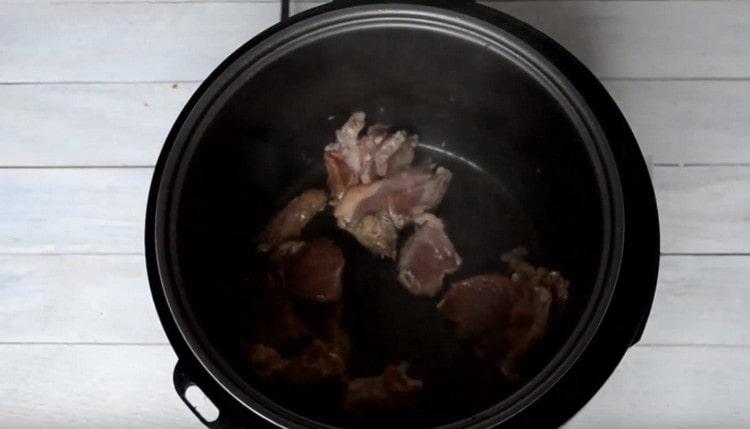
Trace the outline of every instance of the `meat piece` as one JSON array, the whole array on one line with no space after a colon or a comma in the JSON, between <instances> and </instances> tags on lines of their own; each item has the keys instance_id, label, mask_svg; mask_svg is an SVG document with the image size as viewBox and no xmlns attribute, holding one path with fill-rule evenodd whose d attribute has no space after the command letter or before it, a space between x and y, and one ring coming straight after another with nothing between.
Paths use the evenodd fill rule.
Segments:
<instances>
[{"instance_id":1,"label":"meat piece","mask_svg":"<svg viewBox=\"0 0 750 429\"><path fill-rule=\"evenodd\" d=\"M404 131L398 131L378 143L379 147L375 153L374 157L375 171L378 177L385 177L400 171L407 169L414 159L414 149L417 144L418 136L410 136Z\"/></svg>"},{"instance_id":2,"label":"meat piece","mask_svg":"<svg viewBox=\"0 0 750 429\"><path fill-rule=\"evenodd\" d=\"M375 156L379 148L379 147L372 136L367 135L362 137L359 141L360 155L361 166L359 172L359 182L363 184L367 184L371 183L379 178L376 171L375 160Z\"/></svg>"},{"instance_id":3,"label":"meat piece","mask_svg":"<svg viewBox=\"0 0 750 429\"><path fill-rule=\"evenodd\" d=\"M326 193L322 190L316 189L310 189L301 194L288 203L286 207L276 214L266 228L261 234L258 250L262 252L266 252L287 241L295 239L300 237L302 230L316 214L325 208L327 199Z\"/></svg>"},{"instance_id":4,"label":"meat piece","mask_svg":"<svg viewBox=\"0 0 750 429\"><path fill-rule=\"evenodd\" d=\"M381 212L368 215L361 219L360 222L346 229L358 240L358 242L371 252L376 255L393 259L396 255L396 249L398 237L398 232L391 219L386 212Z\"/></svg>"},{"instance_id":5,"label":"meat piece","mask_svg":"<svg viewBox=\"0 0 750 429\"><path fill-rule=\"evenodd\" d=\"M549 291L543 288L536 288L533 293L524 296L523 301L516 303L513 308L506 336L507 340L510 345L506 355L496 362L502 374L510 380L517 380L523 367L523 360L526 356L543 338L549 319L551 303L551 297Z\"/></svg>"},{"instance_id":6,"label":"meat piece","mask_svg":"<svg viewBox=\"0 0 750 429\"><path fill-rule=\"evenodd\" d=\"M472 340L476 340L484 336L493 335L503 330L511 311L513 303L511 280L507 277L499 274L486 274L474 276L459 282L453 283L438 305L438 309L444 317L456 324L456 333L460 338Z\"/></svg>"},{"instance_id":7,"label":"meat piece","mask_svg":"<svg viewBox=\"0 0 750 429\"><path fill-rule=\"evenodd\" d=\"M383 188L386 181L382 180L368 185L357 185L350 188L345 194L334 210L334 214L340 227L345 229L351 225L356 225L363 218L369 214L381 212L387 208L387 194Z\"/></svg>"},{"instance_id":8,"label":"meat piece","mask_svg":"<svg viewBox=\"0 0 750 429\"><path fill-rule=\"evenodd\" d=\"M343 380L346 376L346 365L343 359L331 345L316 339L298 355L290 359L284 375L285 380L290 383L301 384L310 384L317 383L328 380Z\"/></svg>"},{"instance_id":9,"label":"meat piece","mask_svg":"<svg viewBox=\"0 0 750 429\"><path fill-rule=\"evenodd\" d=\"M568 294L569 282L560 275L559 271L550 271L543 267L534 267L523 259L528 253L526 249L522 248L517 248L503 255L502 259L509 264L513 272L512 279L515 282L520 282L535 286L540 286L549 290L552 298L556 313L560 313L566 307L568 300Z\"/></svg>"},{"instance_id":10,"label":"meat piece","mask_svg":"<svg viewBox=\"0 0 750 429\"><path fill-rule=\"evenodd\" d=\"M417 226L415 233L409 238L400 250L398 266L399 272L398 278L400 283L416 296L423 296L434 297L441 289L445 275L455 273L461 265L462 262L452 243L445 233L443 222L432 214L425 213L417 216L413 221Z\"/></svg>"},{"instance_id":11,"label":"meat piece","mask_svg":"<svg viewBox=\"0 0 750 429\"><path fill-rule=\"evenodd\" d=\"M399 230L412 221L414 217L437 207L442 200L452 175L447 169L439 168L433 173L416 169L411 169L367 185L357 185L350 188L336 207L334 213L339 227L352 233L359 242L373 253L384 257L395 258L395 248Z\"/></svg>"},{"instance_id":12,"label":"meat piece","mask_svg":"<svg viewBox=\"0 0 750 429\"><path fill-rule=\"evenodd\" d=\"M383 142L389 135L389 126L382 124L375 124L367 128L367 136L374 142L376 146L380 146Z\"/></svg>"},{"instance_id":13,"label":"meat piece","mask_svg":"<svg viewBox=\"0 0 750 429\"><path fill-rule=\"evenodd\" d=\"M346 162L343 156L339 153L332 151L326 151L324 155L324 161L328 179L328 184L331 195L332 201L336 202L342 198L347 189L359 183L359 177L355 172Z\"/></svg>"},{"instance_id":14,"label":"meat piece","mask_svg":"<svg viewBox=\"0 0 750 429\"><path fill-rule=\"evenodd\" d=\"M342 296L342 274L345 262L343 254L339 248L330 239L318 238L298 247L295 252L288 254L281 259L281 271L286 288L294 297L316 302L332 302L339 301Z\"/></svg>"},{"instance_id":15,"label":"meat piece","mask_svg":"<svg viewBox=\"0 0 750 429\"><path fill-rule=\"evenodd\" d=\"M277 264L280 264L284 259L292 256L300 251L307 243L303 241L287 241L277 246L270 254L270 259Z\"/></svg>"},{"instance_id":16,"label":"meat piece","mask_svg":"<svg viewBox=\"0 0 750 429\"><path fill-rule=\"evenodd\" d=\"M359 152L355 150L358 147L360 134L365 127L366 115L363 111L356 111L349 117L347 121L336 133L336 144L341 145L345 152L351 151L351 155L355 156L359 154ZM353 167L357 167L359 163L352 160L349 164Z\"/></svg>"},{"instance_id":17,"label":"meat piece","mask_svg":"<svg viewBox=\"0 0 750 429\"><path fill-rule=\"evenodd\" d=\"M261 344L253 344L246 349L246 356L251 367L257 376L263 380L273 380L279 378L285 371L289 363L287 359L283 358L279 352L274 348Z\"/></svg>"},{"instance_id":18,"label":"meat piece","mask_svg":"<svg viewBox=\"0 0 750 429\"><path fill-rule=\"evenodd\" d=\"M252 319L251 328L254 341L276 347L284 347L298 342L308 337L309 332L306 326L296 313L284 289L283 280L277 273L273 272L267 274L259 289L259 294L254 299L250 313Z\"/></svg>"},{"instance_id":19,"label":"meat piece","mask_svg":"<svg viewBox=\"0 0 750 429\"><path fill-rule=\"evenodd\" d=\"M336 134L336 142L325 146L324 158L333 205L337 204L349 188L361 184L367 185L379 179L408 168L414 157L414 152L418 139L417 135L410 135L403 131L398 131L391 134L388 126L377 124L369 127L366 134L361 135L365 122L365 114L361 112L355 112Z\"/></svg>"},{"instance_id":20,"label":"meat piece","mask_svg":"<svg viewBox=\"0 0 750 429\"><path fill-rule=\"evenodd\" d=\"M411 186L399 189L391 194L388 201L388 210L389 214L397 228L401 228L408 224L414 216L435 209L442 201L452 177L452 173L448 170L442 167L438 167L434 173L425 180L418 182Z\"/></svg>"},{"instance_id":21,"label":"meat piece","mask_svg":"<svg viewBox=\"0 0 750 429\"><path fill-rule=\"evenodd\" d=\"M336 131L336 142L325 146L324 158L328 179L328 183L333 203L337 202L348 188L359 183L362 169L363 159L362 149L359 144L359 136L365 125L365 112L354 112L342 128Z\"/></svg>"},{"instance_id":22,"label":"meat piece","mask_svg":"<svg viewBox=\"0 0 750 429\"><path fill-rule=\"evenodd\" d=\"M422 382L408 377L403 367L394 365L387 367L381 375L375 377L357 378L349 381L344 399L344 409L354 413L393 410L414 404L418 399L423 387Z\"/></svg>"},{"instance_id":23,"label":"meat piece","mask_svg":"<svg viewBox=\"0 0 750 429\"><path fill-rule=\"evenodd\" d=\"M405 171L390 177L372 183L368 185L360 185L350 188L333 212L340 226L345 228L351 225L356 225L361 219L370 214L386 211L395 225L399 229L409 223L414 216L436 208L442 200L452 177L451 171L439 166L434 174L411 170Z\"/></svg>"},{"instance_id":24,"label":"meat piece","mask_svg":"<svg viewBox=\"0 0 750 429\"><path fill-rule=\"evenodd\" d=\"M348 333L344 327L344 324L342 307L338 306L334 311L333 317L328 318L324 324L321 336L346 363L351 355L351 340Z\"/></svg>"},{"instance_id":25,"label":"meat piece","mask_svg":"<svg viewBox=\"0 0 750 429\"><path fill-rule=\"evenodd\" d=\"M504 376L511 380L518 380L524 357L541 339L547 326L551 303L551 296L548 289L525 282L517 282L499 274L488 274L475 276L454 284L444 296L438 307L443 316L455 323L457 335L471 341L480 356L494 360Z\"/></svg>"},{"instance_id":26,"label":"meat piece","mask_svg":"<svg viewBox=\"0 0 750 429\"><path fill-rule=\"evenodd\" d=\"M313 384L333 380L343 381L346 376L346 365L339 355L328 344L316 339L296 355L286 359L274 348L261 344L251 345L246 352L249 364L257 376L264 380L281 381L293 384Z\"/></svg>"}]
</instances>

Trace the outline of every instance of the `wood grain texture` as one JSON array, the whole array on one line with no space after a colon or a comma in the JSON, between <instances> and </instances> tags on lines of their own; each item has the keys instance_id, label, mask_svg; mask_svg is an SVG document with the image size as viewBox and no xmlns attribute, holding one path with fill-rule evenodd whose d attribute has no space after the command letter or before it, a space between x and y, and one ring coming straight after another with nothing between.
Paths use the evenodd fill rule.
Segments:
<instances>
[{"instance_id":1,"label":"wood grain texture","mask_svg":"<svg viewBox=\"0 0 750 429\"><path fill-rule=\"evenodd\" d=\"M0 209L0 253L66 253L77 252L100 253L141 253L143 249L142 238L146 199L152 170L148 168L115 169L0 169L0 192L5 202ZM750 253L750 167L714 167L655 167L653 177L659 207L663 253Z\"/></svg>"},{"instance_id":2,"label":"wood grain texture","mask_svg":"<svg viewBox=\"0 0 750 429\"><path fill-rule=\"evenodd\" d=\"M0 85L0 137L0 166L98 166L153 165L169 129L187 100L197 87L196 83L154 84L95 84ZM625 114L643 150L656 163L678 164L691 163L750 163L750 146L746 140L750 133L750 109L745 108L750 95L750 82L689 82L607 81L606 86Z\"/></svg>"},{"instance_id":3,"label":"wood grain texture","mask_svg":"<svg viewBox=\"0 0 750 429\"><path fill-rule=\"evenodd\" d=\"M160 325L150 296L144 260L140 255L0 255L0 289L4 298L0 302L0 343L93 343L166 344L167 340ZM702 256L664 256L662 260L657 292L648 324L640 345L693 345L750 346L750 284L747 280L747 268L750 264L750 256L728 257Z\"/></svg>"},{"instance_id":4,"label":"wood grain texture","mask_svg":"<svg viewBox=\"0 0 750 429\"><path fill-rule=\"evenodd\" d=\"M639 344L648 345L675 345L686 344L695 345L750 346L750 299L750 256L662 256L660 263L659 280L651 313L643 336Z\"/></svg>"},{"instance_id":5,"label":"wood grain texture","mask_svg":"<svg viewBox=\"0 0 750 429\"><path fill-rule=\"evenodd\" d=\"M152 81L201 80L236 48L278 20L279 10L278 3L73 3L33 3L3 5L4 13L0 15L0 40L7 41L3 45L3 65L0 69L0 82L73 81Z\"/></svg>"},{"instance_id":6,"label":"wood grain texture","mask_svg":"<svg viewBox=\"0 0 750 429\"><path fill-rule=\"evenodd\" d=\"M0 343L153 343L166 344L167 340L158 319L151 297L143 255L0 255L0 290L3 298L0 302Z\"/></svg>"},{"instance_id":7,"label":"wood grain texture","mask_svg":"<svg viewBox=\"0 0 750 429\"><path fill-rule=\"evenodd\" d=\"M750 30L750 3L730 1L708 2L641 1L635 2L611 1L598 2L582 1L522 1L502 3L493 6L534 26L554 39L569 50L600 77L615 78L694 78L698 77L725 78L750 78L750 35L744 33Z\"/></svg>"},{"instance_id":8,"label":"wood grain texture","mask_svg":"<svg viewBox=\"0 0 750 429\"><path fill-rule=\"evenodd\" d=\"M3 427L20 428L197 428L202 427L177 396L172 385L172 373L176 359L170 346L78 346L64 345L34 346L0 345L0 421Z\"/></svg>"},{"instance_id":9,"label":"wood grain texture","mask_svg":"<svg viewBox=\"0 0 750 429\"><path fill-rule=\"evenodd\" d=\"M168 346L16 346L2 345L0 349L0 399L0 419L6 427L33 428L123 427L134 428L167 427L201 427L176 396L171 385L171 372L176 359ZM612 377L599 393L566 427L571 428L615 428L652 427L657 421L659 427L685 428L726 427L746 427L750 421L745 409L745 397L741 394L750 382L750 348L660 347L636 347L629 351Z\"/></svg>"},{"instance_id":10,"label":"wood grain texture","mask_svg":"<svg viewBox=\"0 0 750 429\"><path fill-rule=\"evenodd\" d=\"M636 347L629 350L613 375L593 399L569 424L568 428L676 428L695 429L712 427L733 428L742 428L750 426L750 416L746 409L747 387L750 383L750 348L688 347Z\"/></svg>"},{"instance_id":11,"label":"wood grain texture","mask_svg":"<svg viewBox=\"0 0 750 429\"><path fill-rule=\"evenodd\" d=\"M162 81L202 79L231 52L260 31L278 22L278 3L149 2L141 3L115 3L7 3L0 17L0 39L7 41L3 47L3 65L0 69L0 82L41 81ZM677 77L682 78L750 78L750 3L731 1L705 2L684 1L608 2L576 1L528 2L492 2L491 6L524 20L552 36L576 55L597 74L604 77L631 78ZM294 7L300 10L321 3L297 2Z\"/></svg>"},{"instance_id":12,"label":"wood grain texture","mask_svg":"<svg viewBox=\"0 0 750 429\"><path fill-rule=\"evenodd\" d=\"M661 222L662 252L671 253L750 253L750 167L722 167L658 168L654 169L654 183Z\"/></svg>"},{"instance_id":13,"label":"wood grain texture","mask_svg":"<svg viewBox=\"0 0 750 429\"><path fill-rule=\"evenodd\" d=\"M0 195L3 201L0 208L0 253L143 253L143 230L146 202L152 169L127 169L0 169Z\"/></svg>"},{"instance_id":14,"label":"wood grain texture","mask_svg":"<svg viewBox=\"0 0 750 429\"><path fill-rule=\"evenodd\" d=\"M605 85L623 112L644 152L650 155L654 163L701 164L717 164L750 163L750 111L747 107L750 99L750 81L605 81Z\"/></svg>"},{"instance_id":15,"label":"wood grain texture","mask_svg":"<svg viewBox=\"0 0 750 429\"><path fill-rule=\"evenodd\" d=\"M56 166L153 165L172 124L183 107L196 88L198 84L164 84L50 85L18 85L0 86L0 143L0 163L4 166Z\"/></svg>"}]
</instances>

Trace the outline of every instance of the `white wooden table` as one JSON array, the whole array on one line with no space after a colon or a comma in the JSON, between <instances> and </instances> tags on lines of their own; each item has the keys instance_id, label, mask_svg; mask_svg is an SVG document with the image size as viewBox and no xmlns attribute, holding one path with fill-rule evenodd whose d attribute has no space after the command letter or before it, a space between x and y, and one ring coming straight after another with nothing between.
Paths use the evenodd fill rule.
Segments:
<instances>
[{"instance_id":1,"label":"white wooden table","mask_svg":"<svg viewBox=\"0 0 750 429\"><path fill-rule=\"evenodd\" d=\"M178 111L201 80L234 48L277 20L279 7L275 0L238 1L66 0L0 2L0 427L200 427L171 389L171 375L175 358L159 324L149 294L143 259L142 233L147 186L158 151ZM574 428L663 428L750 427L750 143L750 1L622 1L500 1L489 3L546 31L583 60L602 80L623 109L646 153L651 157L661 219L663 254L659 284L651 318L641 343L629 351L620 367L591 403L568 426ZM293 9L309 8L315 3L295 3Z\"/></svg>"}]
</instances>

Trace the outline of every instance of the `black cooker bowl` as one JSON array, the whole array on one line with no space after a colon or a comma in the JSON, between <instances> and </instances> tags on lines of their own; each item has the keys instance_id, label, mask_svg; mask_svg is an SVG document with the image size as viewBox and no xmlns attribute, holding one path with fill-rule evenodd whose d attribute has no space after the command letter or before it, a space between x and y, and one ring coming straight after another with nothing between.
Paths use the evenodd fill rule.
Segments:
<instances>
[{"instance_id":1,"label":"black cooker bowl","mask_svg":"<svg viewBox=\"0 0 750 429\"><path fill-rule=\"evenodd\" d=\"M305 13L267 31L238 50L205 81L180 115L163 149L153 179L146 224L147 260L154 301L179 361L174 378L179 394L195 383L217 404L221 416L210 427L277 425L287 427L353 426L362 427L489 427L494 425L545 426L562 424L595 393L643 329L654 292L659 254L658 223L652 187L638 147L620 112L595 78L564 50L539 33L505 15L467 2L441 7L421 3L360 5L341 2ZM425 382L425 399L402 414L357 421L335 412L326 402L257 382L247 369L240 352L248 303L247 286L257 278L260 267L254 257L257 236L275 212L303 189L326 186L321 151L354 108L366 111L370 123L382 121L420 134L418 154L450 169L455 176L439 211L465 264L452 279L502 269L500 254L518 246L528 247L533 262L559 270L570 280L570 303L565 316L551 331L542 348L530 357L523 383L510 385L499 380L490 366L478 361L437 314L434 300L414 298L395 283L393 263L375 260L326 220L315 221L312 231L337 238L347 257L344 305L346 323L354 341L353 372L374 376L386 365L406 360Z\"/></svg>"}]
</instances>

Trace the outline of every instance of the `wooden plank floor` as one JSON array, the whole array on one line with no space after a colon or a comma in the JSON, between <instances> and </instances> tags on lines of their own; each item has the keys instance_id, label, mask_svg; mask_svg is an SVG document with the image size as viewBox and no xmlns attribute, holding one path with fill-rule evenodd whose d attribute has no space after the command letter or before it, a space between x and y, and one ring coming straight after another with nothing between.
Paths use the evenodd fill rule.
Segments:
<instances>
[{"instance_id":1,"label":"wooden plank floor","mask_svg":"<svg viewBox=\"0 0 750 429\"><path fill-rule=\"evenodd\" d=\"M147 188L158 151L179 110L203 78L237 46L278 19L276 1L0 0L0 327L0 427L19 428L102 427L201 427L170 388L175 357L162 331L150 298L143 259L142 230ZM600 78L622 108L652 165L661 219L663 260L653 312L641 343L630 350L602 391L567 426L571 428L729 428L750 427L750 290L750 62L750 1L663 0L611 1L500 1L486 2L547 32L586 63ZM294 2L294 12L320 3Z\"/></svg>"}]
</instances>

